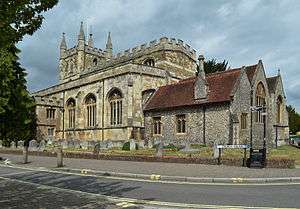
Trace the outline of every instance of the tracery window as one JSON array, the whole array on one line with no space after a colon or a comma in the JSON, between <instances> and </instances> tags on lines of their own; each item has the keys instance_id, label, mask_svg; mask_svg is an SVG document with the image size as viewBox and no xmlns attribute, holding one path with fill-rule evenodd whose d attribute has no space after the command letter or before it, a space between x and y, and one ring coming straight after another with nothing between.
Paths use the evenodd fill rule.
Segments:
<instances>
[{"instance_id":1,"label":"tracery window","mask_svg":"<svg viewBox=\"0 0 300 209\"><path fill-rule=\"evenodd\" d=\"M186 118L184 114L182 115L176 115L176 121L177 133L186 133Z\"/></svg>"},{"instance_id":2,"label":"tracery window","mask_svg":"<svg viewBox=\"0 0 300 209\"><path fill-rule=\"evenodd\" d=\"M75 100L72 98L70 98L67 102L68 118L68 127L70 128L74 128L75 126Z\"/></svg>"},{"instance_id":3,"label":"tracery window","mask_svg":"<svg viewBox=\"0 0 300 209\"><path fill-rule=\"evenodd\" d=\"M153 135L161 135L161 131L162 127L160 126L162 126L161 117L153 117Z\"/></svg>"},{"instance_id":4,"label":"tracery window","mask_svg":"<svg viewBox=\"0 0 300 209\"><path fill-rule=\"evenodd\" d=\"M266 96L265 89L262 83L261 82L257 85L256 92L256 106L259 106L266 107ZM263 115L263 111L260 111L256 112L256 122L258 122L263 123L264 121Z\"/></svg>"},{"instance_id":5,"label":"tracery window","mask_svg":"<svg viewBox=\"0 0 300 209\"><path fill-rule=\"evenodd\" d=\"M87 127L94 127L96 124L96 116L97 118L96 111L96 97L92 94L88 94L86 97L85 102L86 108L86 112L87 118L86 116L87 122Z\"/></svg>"},{"instance_id":6,"label":"tracery window","mask_svg":"<svg viewBox=\"0 0 300 209\"><path fill-rule=\"evenodd\" d=\"M155 62L154 59L150 58L148 59L146 59L143 64L145 65L154 67L155 66Z\"/></svg>"},{"instance_id":7,"label":"tracery window","mask_svg":"<svg viewBox=\"0 0 300 209\"><path fill-rule=\"evenodd\" d=\"M247 129L247 113L242 113L241 116L241 129Z\"/></svg>"},{"instance_id":8,"label":"tracery window","mask_svg":"<svg viewBox=\"0 0 300 209\"><path fill-rule=\"evenodd\" d=\"M122 94L118 89L114 89L109 95L110 111L110 115L111 125L118 125L122 124Z\"/></svg>"}]
</instances>

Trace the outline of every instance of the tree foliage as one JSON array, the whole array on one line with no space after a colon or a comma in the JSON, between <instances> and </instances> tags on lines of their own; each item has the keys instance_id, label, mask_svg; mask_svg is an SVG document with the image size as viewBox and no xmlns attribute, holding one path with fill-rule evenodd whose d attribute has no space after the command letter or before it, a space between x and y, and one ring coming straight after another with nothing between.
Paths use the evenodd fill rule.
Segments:
<instances>
[{"instance_id":1,"label":"tree foliage","mask_svg":"<svg viewBox=\"0 0 300 209\"><path fill-rule=\"evenodd\" d=\"M290 105L286 107L287 109L288 114L289 118L289 123L290 133L291 131L294 135L297 131L300 131L300 114L297 112L296 112L295 108Z\"/></svg>"},{"instance_id":2,"label":"tree foliage","mask_svg":"<svg viewBox=\"0 0 300 209\"><path fill-rule=\"evenodd\" d=\"M30 97L26 84L26 70L20 66L18 55L20 51L15 45L26 35L32 35L41 26L43 19L42 13L53 7L59 0L5 0L0 2L0 82L0 124L0 138L4 140L4 144L8 145L11 141L24 140L28 142L30 139L34 138L36 130L36 120L34 99Z\"/></svg>"},{"instance_id":3,"label":"tree foliage","mask_svg":"<svg viewBox=\"0 0 300 209\"><path fill-rule=\"evenodd\" d=\"M216 72L220 72L224 71L228 69L228 61L224 60L222 61L224 62L217 62L217 60L213 58L214 59L209 60L204 62L204 70L206 74L214 73ZM197 67L197 74L199 70L199 67Z\"/></svg>"},{"instance_id":4,"label":"tree foliage","mask_svg":"<svg viewBox=\"0 0 300 209\"><path fill-rule=\"evenodd\" d=\"M41 25L44 17L43 17L42 13L50 9L57 4L58 0L2 0L0 3L0 35L1 33L0 40L1 48L8 45L14 44L22 40L25 35L32 35Z\"/></svg>"}]
</instances>

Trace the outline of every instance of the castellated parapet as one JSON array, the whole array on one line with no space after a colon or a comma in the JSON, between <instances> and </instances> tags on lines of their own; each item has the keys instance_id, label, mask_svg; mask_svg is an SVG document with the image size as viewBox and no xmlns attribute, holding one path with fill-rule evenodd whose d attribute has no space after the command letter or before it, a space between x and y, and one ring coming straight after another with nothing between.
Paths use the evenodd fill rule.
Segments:
<instances>
[{"instance_id":1,"label":"castellated parapet","mask_svg":"<svg viewBox=\"0 0 300 209\"><path fill-rule=\"evenodd\" d=\"M42 106L48 106L59 107L63 107L63 100L61 98L53 97L55 96L49 97L44 97L38 96L34 96L35 101L37 105Z\"/></svg>"},{"instance_id":2,"label":"castellated parapet","mask_svg":"<svg viewBox=\"0 0 300 209\"><path fill-rule=\"evenodd\" d=\"M90 34L88 42L86 41L83 28L83 23L81 23L80 30L78 37L78 41L75 47L68 49L64 32L60 48L60 60L59 67L60 75L59 73L61 83L67 82L71 80L77 79L82 75L86 75L90 73L100 71L104 69L119 66L123 64L130 63L154 66L174 73L179 78L185 78L194 75L196 68L196 51L190 47L190 45L186 44L180 39L161 37L160 39L151 41L125 50L114 55L113 52L113 46L110 32L108 35L106 46L104 50L99 48L94 47L93 43L92 34Z\"/></svg>"},{"instance_id":3,"label":"castellated parapet","mask_svg":"<svg viewBox=\"0 0 300 209\"><path fill-rule=\"evenodd\" d=\"M154 52L155 51L161 50L180 51L182 52L191 58L191 59L196 60L196 51L189 46L191 45L186 44L180 39L162 37L158 40L153 40L148 43L142 44L139 46L134 47L123 51L114 56L113 57L111 61L116 61L126 59L131 59L135 57L140 56L146 55Z\"/></svg>"},{"instance_id":4,"label":"castellated parapet","mask_svg":"<svg viewBox=\"0 0 300 209\"><path fill-rule=\"evenodd\" d=\"M112 56L112 58L105 61L100 64L102 65L88 67L85 71L80 72L81 75L90 73L91 72L98 71L104 69L108 67L116 66L122 63L130 62L137 63L136 60L140 58L145 59L149 56L149 57L156 52L163 51L177 52L182 53L188 57L192 63L196 63L196 51L189 45L185 43L180 39L161 37L160 39L151 41L132 48L127 49ZM143 63L138 63L141 64Z\"/></svg>"}]
</instances>

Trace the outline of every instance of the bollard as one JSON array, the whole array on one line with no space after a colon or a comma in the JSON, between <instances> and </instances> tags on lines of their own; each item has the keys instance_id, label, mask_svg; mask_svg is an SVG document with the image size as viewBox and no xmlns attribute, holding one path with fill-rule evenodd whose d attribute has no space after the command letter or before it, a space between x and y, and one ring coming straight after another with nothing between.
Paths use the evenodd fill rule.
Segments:
<instances>
[{"instance_id":1,"label":"bollard","mask_svg":"<svg viewBox=\"0 0 300 209\"><path fill-rule=\"evenodd\" d=\"M61 147L57 148L57 167L63 167L63 151Z\"/></svg>"},{"instance_id":2,"label":"bollard","mask_svg":"<svg viewBox=\"0 0 300 209\"><path fill-rule=\"evenodd\" d=\"M28 146L24 146L23 149L23 164L27 164L28 162Z\"/></svg>"}]
</instances>

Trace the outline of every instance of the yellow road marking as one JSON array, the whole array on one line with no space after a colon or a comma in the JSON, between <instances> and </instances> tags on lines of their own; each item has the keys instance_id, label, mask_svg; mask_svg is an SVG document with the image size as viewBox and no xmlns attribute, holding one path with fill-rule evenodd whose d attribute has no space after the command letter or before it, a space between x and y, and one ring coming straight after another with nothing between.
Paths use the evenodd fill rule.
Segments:
<instances>
[{"instance_id":1,"label":"yellow road marking","mask_svg":"<svg viewBox=\"0 0 300 209\"><path fill-rule=\"evenodd\" d=\"M0 166L4 167L8 167L28 170L39 171L47 172L52 173L56 173L72 175L85 176L89 176L98 178L113 179L131 181L147 182L152 183L172 184L189 185L205 185L226 186L277 186L296 185L300 185L300 182L295 182L275 183L271 183L267 182L261 183L220 183L216 182L212 183L204 182L186 182L174 181L156 180L156 181L144 179L130 178L126 177L106 176L99 176L95 174L87 174L75 173L64 171L51 170L46 168L44 169L40 169L25 167L20 166L4 165L0 165Z\"/></svg>"},{"instance_id":2,"label":"yellow road marking","mask_svg":"<svg viewBox=\"0 0 300 209\"><path fill-rule=\"evenodd\" d=\"M131 198L126 198L110 196L92 193L85 192L81 191L62 188L56 187L54 186L44 185L36 183L24 181L16 179L14 179L3 177L0 176L0 179L3 179L9 181L23 183L31 185L38 186L38 188L43 188L56 189L62 191L66 191L70 192L77 193L105 198L110 201L114 202L115 203L120 203L127 202L130 204L145 204L149 205L166 206L174 207L187 208L203 208L224 209L228 209L232 208L237 209L282 209L282 208L264 207L257 207L239 206L235 206L215 205L195 204L175 203L171 202L155 201L142 200ZM297 209L295 208L284 208L285 209Z\"/></svg>"}]
</instances>

